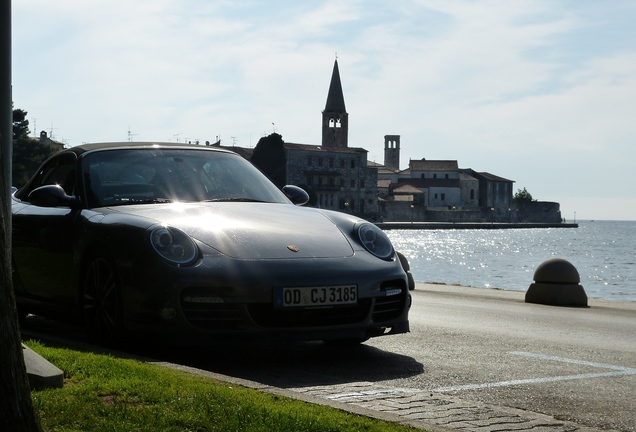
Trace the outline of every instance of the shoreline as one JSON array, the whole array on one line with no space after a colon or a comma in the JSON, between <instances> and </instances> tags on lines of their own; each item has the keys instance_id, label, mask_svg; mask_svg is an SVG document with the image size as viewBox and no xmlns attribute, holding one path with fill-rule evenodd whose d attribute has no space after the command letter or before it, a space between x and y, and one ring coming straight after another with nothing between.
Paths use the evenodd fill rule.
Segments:
<instances>
[{"instance_id":1,"label":"shoreline","mask_svg":"<svg viewBox=\"0 0 636 432\"><path fill-rule=\"evenodd\" d=\"M401 229L518 229L541 228L579 228L578 223L516 223L494 222L376 222L375 225L384 230Z\"/></svg>"},{"instance_id":2,"label":"shoreline","mask_svg":"<svg viewBox=\"0 0 636 432\"><path fill-rule=\"evenodd\" d=\"M493 288L465 286L459 285L451 285L443 283L419 282L415 282L415 290L449 294L458 294L475 297L488 297L501 300L504 299L525 302L525 297L526 291L500 288ZM588 307L605 307L629 310L636 312L636 301L628 300L617 300L593 297L588 297ZM564 307L562 306L545 306L548 307Z\"/></svg>"}]
</instances>

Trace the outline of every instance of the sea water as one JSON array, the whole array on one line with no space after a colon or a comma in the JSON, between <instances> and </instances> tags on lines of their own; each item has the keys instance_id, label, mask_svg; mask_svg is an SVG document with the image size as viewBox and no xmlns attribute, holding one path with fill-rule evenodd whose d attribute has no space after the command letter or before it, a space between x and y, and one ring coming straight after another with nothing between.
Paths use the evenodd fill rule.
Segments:
<instances>
[{"instance_id":1,"label":"sea water","mask_svg":"<svg viewBox=\"0 0 636 432\"><path fill-rule=\"evenodd\" d=\"M416 282L437 283L485 288L526 291L532 282L535 270L543 262L552 258L562 258L572 263L579 273L582 285L588 297L624 301L636 301L636 221L579 221L579 228L500 229L496 230L483 229L467 230L460 229L436 230L386 230L396 249L408 258Z\"/></svg>"}]
</instances>

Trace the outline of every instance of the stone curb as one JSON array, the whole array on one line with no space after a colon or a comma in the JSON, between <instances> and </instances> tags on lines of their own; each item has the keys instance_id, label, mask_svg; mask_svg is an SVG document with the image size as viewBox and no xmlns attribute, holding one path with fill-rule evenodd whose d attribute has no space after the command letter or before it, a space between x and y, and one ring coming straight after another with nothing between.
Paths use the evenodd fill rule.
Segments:
<instances>
[{"instance_id":1,"label":"stone curb","mask_svg":"<svg viewBox=\"0 0 636 432\"><path fill-rule=\"evenodd\" d=\"M33 390L40 390L48 388L62 388L64 381L64 372L46 360L38 354L23 344L22 345L25 364L30 387Z\"/></svg>"},{"instance_id":2,"label":"stone curb","mask_svg":"<svg viewBox=\"0 0 636 432\"><path fill-rule=\"evenodd\" d=\"M351 383L340 385L302 387L285 389L185 366L164 362L150 362L154 364L194 374L224 382L306 402L330 407L354 414L434 432L460 431L465 432L492 432L520 430L538 432L598 432L598 429L586 427L571 422L559 420L550 416L508 407L492 406L438 393L433 393L407 389L400 391L380 387L371 383Z\"/></svg>"}]
</instances>

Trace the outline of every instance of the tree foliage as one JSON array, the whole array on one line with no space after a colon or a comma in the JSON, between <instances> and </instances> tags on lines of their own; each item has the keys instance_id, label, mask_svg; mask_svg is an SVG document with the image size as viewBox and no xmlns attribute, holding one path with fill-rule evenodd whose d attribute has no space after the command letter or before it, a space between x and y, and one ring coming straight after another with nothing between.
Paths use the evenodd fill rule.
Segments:
<instances>
[{"instance_id":1,"label":"tree foliage","mask_svg":"<svg viewBox=\"0 0 636 432\"><path fill-rule=\"evenodd\" d=\"M48 144L44 143L37 139L26 137L13 142L13 154L12 161L13 165L12 174L12 185L19 188L25 185L28 180L36 171L43 162L56 152L55 148Z\"/></svg>"},{"instance_id":2,"label":"tree foliage","mask_svg":"<svg viewBox=\"0 0 636 432\"><path fill-rule=\"evenodd\" d=\"M12 186L19 188L25 185L28 180L36 171L42 163L57 150L48 143L43 142L39 139L29 137L29 123L26 117L28 112L20 109L13 109L13 141L12 172Z\"/></svg>"},{"instance_id":3,"label":"tree foliage","mask_svg":"<svg viewBox=\"0 0 636 432\"><path fill-rule=\"evenodd\" d=\"M277 186L281 189L286 183L286 158L284 148L284 144L281 134L273 133L268 136L261 138L257 144L251 157L251 162L258 168Z\"/></svg>"},{"instance_id":4,"label":"tree foliage","mask_svg":"<svg viewBox=\"0 0 636 432\"><path fill-rule=\"evenodd\" d=\"M532 196L527 190L524 186L523 190L519 189L518 190L513 197L513 200L517 201L521 201L530 202L535 201Z\"/></svg>"},{"instance_id":5,"label":"tree foliage","mask_svg":"<svg viewBox=\"0 0 636 432\"><path fill-rule=\"evenodd\" d=\"M27 117L28 112L21 109L13 109L12 119L13 123L13 141L19 140L25 138L27 138L30 132L29 127L29 122L26 117Z\"/></svg>"}]
</instances>

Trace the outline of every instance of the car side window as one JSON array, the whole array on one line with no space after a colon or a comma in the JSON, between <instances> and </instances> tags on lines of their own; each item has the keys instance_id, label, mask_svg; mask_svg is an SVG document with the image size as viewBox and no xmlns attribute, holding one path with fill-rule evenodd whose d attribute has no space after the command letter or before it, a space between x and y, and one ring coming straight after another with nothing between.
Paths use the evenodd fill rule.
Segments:
<instances>
[{"instance_id":1,"label":"car side window","mask_svg":"<svg viewBox=\"0 0 636 432\"><path fill-rule=\"evenodd\" d=\"M67 195L72 195L74 191L76 178L75 174L76 162L76 157L72 154L66 154L51 160L41 168L31 183L27 192L27 196L32 190L45 185L59 184L64 189Z\"/></svg>"}]
</instances>

